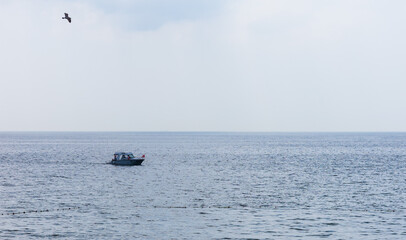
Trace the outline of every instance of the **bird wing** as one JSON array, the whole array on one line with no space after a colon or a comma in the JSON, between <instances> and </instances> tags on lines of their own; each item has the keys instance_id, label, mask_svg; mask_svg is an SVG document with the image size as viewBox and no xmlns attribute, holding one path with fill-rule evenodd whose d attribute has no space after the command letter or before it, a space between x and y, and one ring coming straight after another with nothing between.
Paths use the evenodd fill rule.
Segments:
<instances>
[{"instance_id":1,"label":"bird wing","mask_svg":"<svg viewBox=\"0 0 406 240\"><path fill-rule=\"evenodd\" d=\"M70 17L66 19L70 22L68 23L71 23L71 18Z\"/></svg>"},{"instance_id":2,"label":"bird wing","mask_svg":"<svg viewBox=\"0 0 406 240\"><path fill-rule=\"evenodd\" d=\"M68 18L68 16L69 18L68 13L64 13L65 17Z\"/></svg>"}]
</instances>

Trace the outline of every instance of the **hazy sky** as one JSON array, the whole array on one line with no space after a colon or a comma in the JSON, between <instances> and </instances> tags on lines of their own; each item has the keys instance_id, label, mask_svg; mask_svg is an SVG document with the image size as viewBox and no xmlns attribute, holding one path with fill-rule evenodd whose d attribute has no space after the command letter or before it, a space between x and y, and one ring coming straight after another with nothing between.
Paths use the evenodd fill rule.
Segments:
<instances>
[{"instance_id":1,"label":"hazy sky","mask_svg":"<svg viewBox=\"0 0 406 240\"><path fill-rule=\"evenodd\" d=\"M245 131L406 131L406 0L278 0L81 0L0 0L0 131ZM73 18L71 24L61 19L65 11Z\"/></svg>"}]
</instances>

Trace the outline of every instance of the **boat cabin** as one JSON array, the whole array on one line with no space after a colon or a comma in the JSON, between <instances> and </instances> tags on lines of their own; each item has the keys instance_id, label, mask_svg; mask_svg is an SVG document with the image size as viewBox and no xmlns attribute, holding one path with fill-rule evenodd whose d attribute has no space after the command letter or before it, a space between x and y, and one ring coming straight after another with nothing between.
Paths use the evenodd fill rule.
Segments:
<instances>
[{"instance_id":1,"label":"boat cabin","mask_svg":"<svg viewBox=\"0 0 406 240\"><path fill-rule=\"evenodd\" d=\"M113 160L122 160L133 159L135 158L133 154L134 153L128 152L117 152L113 154L115 155L114 156Z\"/></svg>"}]
</instances>

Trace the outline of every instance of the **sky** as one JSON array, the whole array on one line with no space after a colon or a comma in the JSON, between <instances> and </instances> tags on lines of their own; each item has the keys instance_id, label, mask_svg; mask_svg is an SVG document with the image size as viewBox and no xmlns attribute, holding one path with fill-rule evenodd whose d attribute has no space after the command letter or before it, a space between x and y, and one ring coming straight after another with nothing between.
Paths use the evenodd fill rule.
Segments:
<instances>
[{"instance_id":1,"label":"sky","mask_svg":"<svg viewBox=\"0 0 406 240\"><path fill-rule=\"evenodd\" d=\"M323 132L406 131L406 24L406 0L306 0L108 0L0 0L0 131L162 131ZM72 24L62 19L64 12L68 12L72 19Z\"/></svg>"}]
</instances>

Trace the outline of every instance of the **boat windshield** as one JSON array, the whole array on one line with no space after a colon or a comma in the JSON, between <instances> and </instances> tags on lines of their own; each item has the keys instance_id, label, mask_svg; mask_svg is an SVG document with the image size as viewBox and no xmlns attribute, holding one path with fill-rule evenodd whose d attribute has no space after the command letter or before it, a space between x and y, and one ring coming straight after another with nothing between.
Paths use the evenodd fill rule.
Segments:
<instances>
[{"instance_id":1,"label":"boat windshield","mask_svg":"<svg viewBox=\"0 0 406 240\"><path fill-rule=\"evenodd\" d=\"M134 158L134 155L133 154L129 154L130 159L131 158Z\"/></svg>"}]
</instances>

